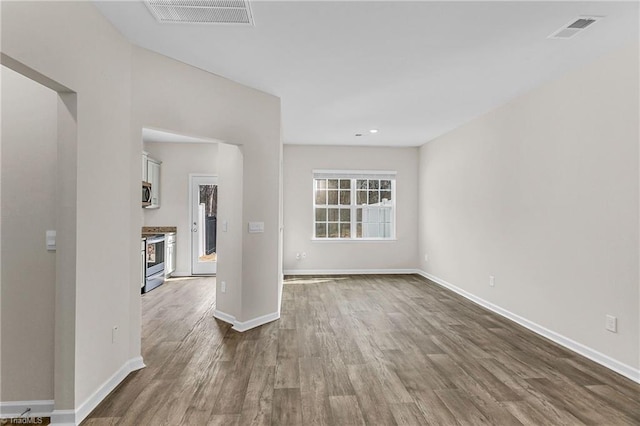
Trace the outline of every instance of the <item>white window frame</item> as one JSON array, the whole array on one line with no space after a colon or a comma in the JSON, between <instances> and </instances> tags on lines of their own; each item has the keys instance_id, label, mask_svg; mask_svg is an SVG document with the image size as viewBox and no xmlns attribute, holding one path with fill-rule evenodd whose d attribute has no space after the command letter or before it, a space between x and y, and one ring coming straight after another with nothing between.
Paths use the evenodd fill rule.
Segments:
<instances>
[{"instance_id":1,"label":"white window frame","mask_svg":"<svg viewBox=\"0 0 640 426\"><path fill-rule=\"evenodd\" d=\"M346 242L350 243L369 242L385 242L396 241L396 215L397 217L396 171L372 170L327 170L321 169L312 171L311 187L312 207L312 241L325 243ZM350 232L351 237L345 238L316 237L316 208L324 206L328 207L330 204L320 205L316 204L315 183L316 179L351 179L351 199L348 207L351 211L350 216L351 227ZM360 179L385 180L391 180L391 218L390 237L377 237L369 238L357 237L357 208L360 207L357 203L357 194L356 181ZM337 204L336 208L345 208L348 206Z\"/></svg>"}]
</instances>

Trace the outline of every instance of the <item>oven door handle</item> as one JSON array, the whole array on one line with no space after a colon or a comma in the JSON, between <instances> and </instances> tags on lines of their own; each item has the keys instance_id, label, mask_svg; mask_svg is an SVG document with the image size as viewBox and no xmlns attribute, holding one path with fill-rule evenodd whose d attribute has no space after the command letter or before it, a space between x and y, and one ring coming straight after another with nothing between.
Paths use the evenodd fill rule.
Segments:
<instances>
[{"instance_id":1,"label":"oven door handle","mask_svg":"<svg viewBox=\"0 0 640 426\"><path fill-rule=\"evenodd\" d=\"M164 236L161 236L157 237L147 238L147 245L162 242L166 241Z\"/></svg>"}]
</instances>

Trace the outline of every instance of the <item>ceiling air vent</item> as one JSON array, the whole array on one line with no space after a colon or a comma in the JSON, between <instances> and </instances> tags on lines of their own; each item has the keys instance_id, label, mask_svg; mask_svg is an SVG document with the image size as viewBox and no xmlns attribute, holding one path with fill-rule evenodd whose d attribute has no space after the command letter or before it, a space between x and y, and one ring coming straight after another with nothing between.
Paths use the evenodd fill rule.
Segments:
<instances>
[{"instance_id":1,"label":"ceiling air vent","mask_svg":"<svg viewBox=\"0 0 640 426\"><path fill-rule=\"evenodd\" d=\"M211 24L225 24L246 25L253 26L254 22L248 0L146 0L145 3L158 22L163 23L188 23Z\"/></svg>"},{"instance_id":2,"label":"ceiling air vent","mask_svg":"<svg viewBox=\"0 0 640 426\"><path fill-rule=\"evenodd\" d=\"M573 37L587 28L596 22L602 19L602 17L588 16L583 16L573 20L569 23L553 33L547 37L549 38L554 39L568 39Z\"/></svg>"}]
</instances>

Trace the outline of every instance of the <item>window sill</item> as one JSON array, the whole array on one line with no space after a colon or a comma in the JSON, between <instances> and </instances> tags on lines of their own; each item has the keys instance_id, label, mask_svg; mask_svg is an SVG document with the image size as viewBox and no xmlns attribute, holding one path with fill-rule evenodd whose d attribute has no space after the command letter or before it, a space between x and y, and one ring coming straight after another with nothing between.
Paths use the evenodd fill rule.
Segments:
<instances>
[{"instance_id":1,"label":"window sill","mask_svg":"<svg viewBox=\"0 0 640 426\"><path fill-rule=\"evenodd\" d=\"M312 238L311 241L313 243L349 243L347 244L356 243L392 243L397 242L397 238L390 238L380 239L382 238L374 239L375 238L367 239L346 239L334 238L330 239L326 238Z\"/></svg>"}]
</instances>

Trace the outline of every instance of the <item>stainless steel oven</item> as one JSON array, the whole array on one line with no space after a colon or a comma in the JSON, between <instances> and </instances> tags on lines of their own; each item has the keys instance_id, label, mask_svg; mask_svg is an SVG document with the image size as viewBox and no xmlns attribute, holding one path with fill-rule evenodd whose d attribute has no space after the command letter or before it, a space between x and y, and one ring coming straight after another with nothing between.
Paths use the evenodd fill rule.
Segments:
<instances>
[{"instance_id":1,"label":"stainless steel oven","mask_svg":"<svg viewBox=\"0 0 640 426\"><path fill-rule=\"evenodd\" d=\"M147 236L146 243L145 261L146 265L146 275L145 284L142 289L142 293L145 293L163 284L164 283L165 267L165 237L162 233L162 235Z\"/></svg>"}]
</instances>

